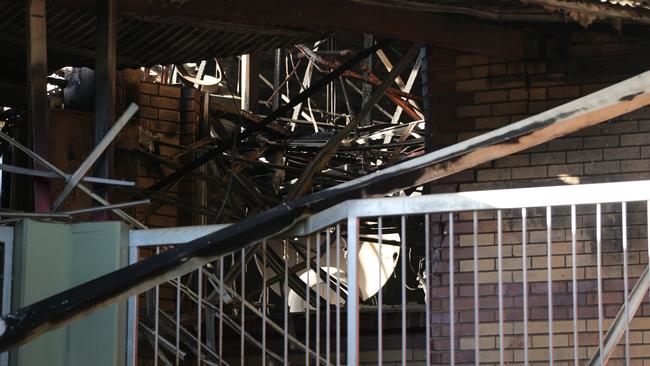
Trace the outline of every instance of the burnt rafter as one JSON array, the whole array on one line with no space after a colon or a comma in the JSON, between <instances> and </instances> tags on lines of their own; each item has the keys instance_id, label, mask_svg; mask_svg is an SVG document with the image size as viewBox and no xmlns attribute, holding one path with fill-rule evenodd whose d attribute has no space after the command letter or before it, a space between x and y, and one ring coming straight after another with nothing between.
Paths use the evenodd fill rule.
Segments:
<instances>
[{"instance_id":1,"label":"burnt rafter","mask_svg":"<svg viewBox=\"0 0 650 366\"><path fill-rule=\"evenodd\" d=\"M194 270L227 254L283 233L308 216L347 200L384 195L432 181L495 159L521 151L630 112L650 104L650 71L597 92L510 125L402 163L386 169L323 191L282 204L217 232L197 239L185 245L100 277L3 316L0 322L0 351L12 349L45 332L57 328L92 312Z\"/></svg>"},{"instance_id":2,"label":"burnt rafter","mask_svg":"<svg viewBox=\"0 0 650 366\"><path fill-rule=\"evenodd\" d=\"M117 8L124 13L162 17L183 17L189 20L207 19L246 24L270 24L291 29L296 28L326 29L336 31L366 32L385 37L437 45L459 50L495 55L519 57L525 55L525 40L530 36L522 30L492 25L469 17L430 13L407 8L391 8L370 3L346 0L331 0L292 2L277 0L260 1L250 0L229 1L223 0L194 0L174 3L167 0L136 1L120 0ZM95 5L95 1L85 0L52 0L57 4L72 8L92 9Z\"/></svg>"}]
</instances>

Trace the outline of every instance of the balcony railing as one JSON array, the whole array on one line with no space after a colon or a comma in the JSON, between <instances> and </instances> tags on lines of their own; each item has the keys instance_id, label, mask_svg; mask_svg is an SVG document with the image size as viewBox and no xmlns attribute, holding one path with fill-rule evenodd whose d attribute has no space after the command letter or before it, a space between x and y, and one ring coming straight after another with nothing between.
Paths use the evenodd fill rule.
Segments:
<instances>
[{"instance_id":1,"label":"balcony railing","mask_svg":"<svg viewBox=\"0 0 650 366\"><path fill-rule=\"evenodd\" d=\"M524 364L533 363L606 364L611 357L629 364L632 360L646 357L645 325L650 324L650 308L642 306L650 281L647 265L650 254L647 237L650 181L517 189L347 201L302 220L288 234L256 243L129 300L128 364L316 365L401 364ZM131 232L131 263L144 255L158 253L222 227L209 226Z\"/></svg>"}]
</instances>

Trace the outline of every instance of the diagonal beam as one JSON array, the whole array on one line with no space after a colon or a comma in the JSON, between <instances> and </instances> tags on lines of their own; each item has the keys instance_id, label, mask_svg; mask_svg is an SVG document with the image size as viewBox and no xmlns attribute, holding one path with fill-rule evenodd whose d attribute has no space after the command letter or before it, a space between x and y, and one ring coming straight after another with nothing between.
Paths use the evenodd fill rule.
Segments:
<instances>
[{"instance_id":1,"label":"diagonal beam","mask_svg":"<svg viewBox=\"0 0 650 366\"><path fill-rule=\"evenodd\" d=\"M405 85L401 89L403 92L410 93L412 88L419 73L424 57L426 57L426 51L424 48L417 57L414 65ZM398 123L402 112L403 112L403 108L398 105L394 114L391 120L391 123ZM418 111L419 108L415 102L410 98L407 102L415 108L416 108L415 113L419 115L420 119L424 119L422 113Z\"/></svg>"},{"instance_id":2,"label":"diagonal beam","mask_svg":"<svg viewBox=\"0 0 650 366\"><path fill-rule=\"evenodd\" d=\"M646 72L597 92L510 125L343 184L275 207L217 232L194 240L187 244L97 278L3 316L0 322L0 352L14 348L47 331L58 328L95 311L192 271L227 254L265 239L278 236L286 232L307 217L350 199L382 196L433 181L492 160L518 152L617 117L650 104L650 72Z\"/></svg>"},{"instance_id":3,"label":"diagonal beam","mask_svg":"<svg viewBox=\"0 0 650 366\"><path fill-rule=\"evenodd\" d=\"M588 365L591 366L601 365L601 357L602 359L602 364L606 364L611 356L621 338L625 334L626 325L633 320L638 309L645 299L645 295L650 287L650 271L647 265L628 297L628 312L626 312L625 305L623 304L616 317L612 323L604 338L603 345L603 351L604 357L600 354L599 348L590 360ZM629 314L629 319L626 318L626 314Z\"/></svg>"},{"instance_id":4,"label":"diagonal beam","mask_svg":"<svg viewBox=\"0 0 650 366\"><path fill-rule=\"evenodd\" d=\"M132 102L127 109L98 143L93 150L72 175L67 179L67 183L63 190L52 206L55 212L61 205L72 191L79 183L97 160L101 157L103 153L109 146L113 140L119 133L126 124L137 111L139 107Z\"/></svg>"},{"instance_id":5,"label":"diagonal beam","mask_svg":"<svg viewBox=\"0 0 650 366\"><path fill-rule=\"evenodd\" d=\"M0 139L4 140L15 148L18 149L27 155L36 162L44 166L62 178L67 179L68 175L64 172L39 155L35 153L6 134L0 131ZM116 209L112 209L113 213L120 217L131 224L141 229L146 229L147 227L143 224L123 211L118 208ZM82 183L79 183L78 186L82 191L104 206L110 205L110 203L100 196L96 194L90 189Z\"/></svg>"}]
</instances>

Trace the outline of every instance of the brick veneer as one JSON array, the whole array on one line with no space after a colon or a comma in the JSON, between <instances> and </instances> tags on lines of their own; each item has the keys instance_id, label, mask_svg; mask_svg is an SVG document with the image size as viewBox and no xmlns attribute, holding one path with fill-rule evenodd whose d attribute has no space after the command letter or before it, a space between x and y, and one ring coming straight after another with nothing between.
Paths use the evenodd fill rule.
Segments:
<instances>
[{"instance_id":1,"label":"brick veneer","mask_svg":"<svg viewBox=\"0 0 650 366\"><path fill-rule=\"evenodd\" d=\"M179 85L164 85L143 82L139 84L140 124L141 130L140 139L141 143L146 140L143 134L155 135L157 140L177 145L189 145L196 142L196 134L200 116L199 93L191 88L184 88ZM155 227L168 227L192 224L192 213L181 211L170 205L164 205L148 218L146 224ZM137 187L148 187L172 171L165 167L161 168L153 162L140 158L138 168ZM170 189L170 193L174 196L180 193L179 197L192 201L194 180L186 178ZM179 151L176 148L160 145L158 153L165 158ZM139 210L139 214L147 210L146 206Z\"/></svg>"},{"instance_id":2,"label":"brick veneer","mask_svg":"<svg viewBox=\"0 0 650 366\"><path fill-rule=\"evenodd\" d=\"M523 119L647 70L650 65L650 40L582 30L570 30L562 34L556 33L546 41L547 55L539 60L516 60L430 49L429 69L432 133L428 138L434 146L445 146ZM429 188L434 192L460 191L650 179L650 110L646 108L623 117L505 158L500 159L446 179ZM555 323L553 342L555 364L573 364L570 212L568 208L554 209L552 226L553 308ZM530 359L533 364L548 364L546 223L544 209L528 210L528 252ZM579 303L580 356L585 360L593 354L598 345L597 335L595 217L595 207L578 207L577 254ZM521 211L503 211L503 259L506 330L505 348L507 364L522 364L522 349ZM498 363L496 268L496 218L494 212L480 213L479 240L481 360L484 364ZM473 277L471 213L456 214L455 251L457 362L473 363ZM606 327L622 305L621 210L619 205L603 205L603 263ZM434 331L433 358L436 363L448 363L448 239L437 233L434 238L440 258L435 263L437 274L431 287ZM648 261L646 217L646 204L630 204L628 208L628 224L630 289ZM642 359L650 357L650 306L646 304L638 312L630 334L632 364L644 364ZM612 364L622 364L622 349L618 349ZM435 217L445 225L447 219Z\"/></svg>"}]
</instances>

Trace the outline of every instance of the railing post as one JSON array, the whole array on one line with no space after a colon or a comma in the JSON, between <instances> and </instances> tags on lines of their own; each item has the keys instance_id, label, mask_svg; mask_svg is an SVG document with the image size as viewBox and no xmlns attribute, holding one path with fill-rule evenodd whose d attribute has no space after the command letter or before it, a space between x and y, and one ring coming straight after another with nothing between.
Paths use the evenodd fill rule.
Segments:
<instances>
[{"instance_id":1,"label":"railing post","mask_svg":"<svg viewBox=\"0 0 650 366\"><path fill-rule=\"evenodd\" d=\"M358 365L359 360L358 356L359 334L359 328L358 309L359 305L358 284L358 242L359 224L358 217L354 216L349 216L347 226L347 246L348 260L347 267L348 283L347 306L347 365L352 366Z\"/></svg>"},{"instance_id":2,"label":"railing post","mask_svg":"<svg viewBox=\"0 0 650 366\"><path fill-rule=\"evenodd\" d=\"M128 298L127 305L127 343L126 366L135 366L137 359L137 294ZM129 242L129 248L128 257L129 265L135 264L138 260L138 247Z\"/></svg>"}]
</instances>

